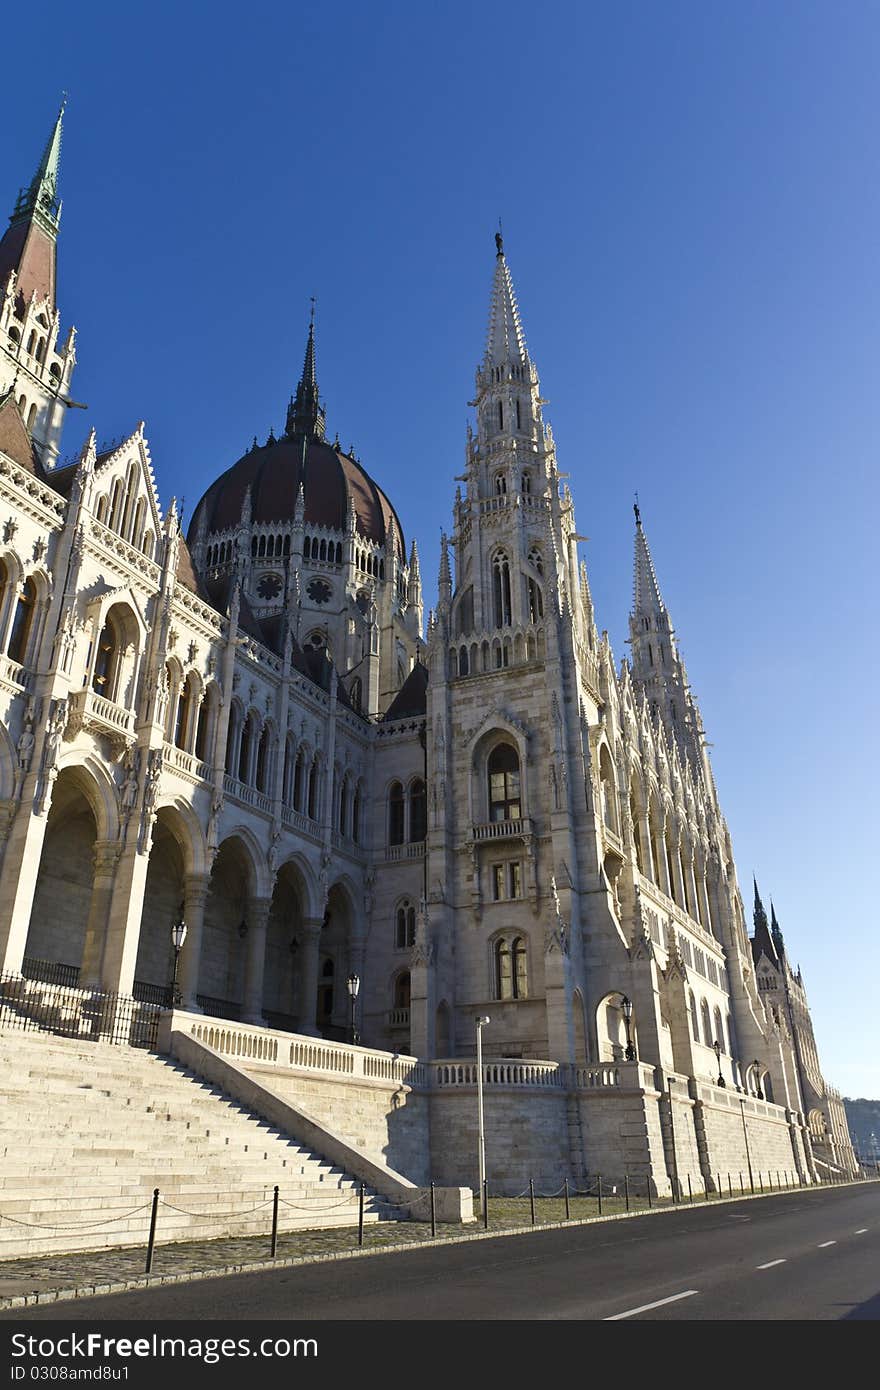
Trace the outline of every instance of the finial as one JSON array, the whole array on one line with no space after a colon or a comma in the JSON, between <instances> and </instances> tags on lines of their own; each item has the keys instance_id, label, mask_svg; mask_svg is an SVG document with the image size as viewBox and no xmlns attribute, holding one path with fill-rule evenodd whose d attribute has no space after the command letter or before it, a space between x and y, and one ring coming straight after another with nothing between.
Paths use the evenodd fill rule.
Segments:
<instances>
[{"instance_id":1,"label":"finial","mask_svg":"<svg viewBox=\"0 0 880 1390\"><path fill-rule=\"evenodd\" d=\"M502 224L500 216L499 218L498 230L495 234L496 253L499 258L503 258L504 254L503 243Z\"/></svg>"},{"instance_id":2,"label":"finial","mask_svg":"<svg viewBox=\"0 0 880 1390\"><path fill-rule=\"evenodd\" d=\"M310 328L313 329L315 321L316 300L316 296L310 296Z\"/></svg>"},{"instance_id":3,"label":"finial","mask_svg":"<svg viewBox=\"0 0 880 1390\"><path fill-rule=\"evenodd\" d=\"M637 527L641 527L640 509L638 503L638 494L636 491L633 508Z\"/></svg>"}]
</instances>

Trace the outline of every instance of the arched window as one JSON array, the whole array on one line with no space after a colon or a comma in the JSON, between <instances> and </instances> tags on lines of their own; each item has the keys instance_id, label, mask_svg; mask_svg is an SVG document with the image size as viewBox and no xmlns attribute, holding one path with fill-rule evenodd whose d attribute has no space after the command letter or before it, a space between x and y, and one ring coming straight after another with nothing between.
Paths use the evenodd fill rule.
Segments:
<instances>
[{"instance_id":1,"label":"arched window","mask_svg":"<svg viewBox=\"0 0 880 1390\"><path fill-rule=\"evenodd\" d=\"M388 841L391 846L404 844L404 833L405 811L404 790L401 782L394 782L390 788L389 795Z\"/></svg>"},{"instance_id":2,"label":"arched window","mask_svg":"<svg viewBox=\"0 0 880 1390\"><path fill-rule=\"evenodd\" d=\"M711 1047L713 1042L711 1020L708 1002L704 999L701 1003L701 1013L703 1037L703 1041L706 1046Z\"/></svg>"},{"instance_id":3,"label":"arched window","mask_svg":"<svg viewBox=\"0 0 880 1390\"><path fill-rule=\"evenodd\" d=\"M496 495L506 495L507 489L507 481L504 472L498 472L494 478L494 486Z\"/></svg>"},{"instance_id":4,"label":"arched window","mask_svg":"<svg viewBox=\"0 0 880 1390\"><path fill-rule=\"evenodd\" d=\"M185 749L189 713L191 705L191 687L188 679L179 692L176 711L173 742L179 749Z\"/></svg>"},{"instance_id":5,"label":"arched window","mask_svg":"<svg viewBox=\"0 0 880 1390\"><path fill-rule=\"evenodd\" d=\"M307 816L313 820L317 820L318 795L319 761L316 753L312 762L309 773L307 800Z\"/></svg>"},{"instance_id":6,"label":"arched window","mask_svg":"<svg viewBox=\"0 0 880 1390\"><path fill-rule=\"evenodd\" d=\"M344 778L341 785L339 798L338 817L338 829L340 834L345 835L347 828L347 818L349 794L349 783L347 778Z\"/></svg>"},{"instance_id":7,"label":"arched window","mask_svg":"<svg viewBox=\"0 0 880 1390\"><path fill-rule=\"evenodd\" d=\"M411 989L411 981L409 971L403 971L396 977L394 985L394 1010L406 1010L410 1009Z\"/></svg>"},{"instance_id":8,"label":"arched window","mask_svg":"<svg viewBox=\"0 0 880 1390\"><path fill-rule=\"evenodd\" d=\"M115 678L119 657L119 637L113 619L108 617L99 635L92 682L95 691L113 701L115 694Z\"/></svg>"},{"instance_id":9,"label":"arched window","mask_svg":"<svg viewBox=\"0 0 880 1390\"><path fill-rule=\"evenodd\" d=\"M413 946L415 939L415 907L409 899L405 899L397 908L395 918L395 949L406 949Z\"/></svg>"},{"instance_id":10,"label":"arched window","mask_svg":"<svg viewBox=\"0 0 880 1390\"><path fill-rule=\"evenodd\" d=\"M542 619L544 614L542 593L540 585L529 575L527 579L528 605L530 621L535 623Z\"/></svg>"},{"instance_id":11,"label":"arched window","mask_svg":"<svg viewBox=\"0 0 880 1390\"><path fill-rule=\"evenodd\" d=\"M539 575L543 575L544 571L542 553L536 548L532 548L529 553L528 558L529 563L536 571Z\"/></svg>"},{"instance_id":12,"label":"arched window","mask_svg":"<svg viewBox=\"0 0 880 1390\"><path fill-rule=\"evenodd\" d=\"M194 747L195 756L200 760L204 760L207 754L209 726L213 724L213 719L216 708L216 688L213 684L209 685L199 706Z\"/></svg>"},{"instance_id":13,"label":"arched window","mask_svg":"<svg viewBox=\"0 0 880 1390\"><path fill-rule=\"evenodd\" d=\"M293 793L293 799L292 803L295 810L302 811L303 807L302 803L304 775L304 761L305 755L302 749L298 753L294 770Z\"/></svg>"},{"instance_id":14,"label":"arched window","mask_svg":"<svg viewBox=\"0 0 880 1390\"><path fill-rule=\"evenodd\" d=\"M716 1041L720 1044L722 1052L727 1053L729 1049L726 1044L724 1028L720 1008L716 1007L713 1014L714 1030L713 1044Z\"/></svg>"},{"instance_id":15,"label":"arched window","mask_svg":"<svg viewBox=\"0 0 880 1390\"><path fill-rule=\"evenodd\" d=\"M29 409L27 421L27 427L29 431L33 430L36 421L37 411L37 405L35 401L31 405Z\"/></svg>"},{"instance_id":16,"label":"arched window","mask_svg":"<svg viewBox=\"0 0 880 1390\"><path fill-rule=\"evenodd\" d=\"M268 789L269 767L270 761L269 738L269 727L264 725L260 737L257 750L255 778L255 784L258 791L265 793Z\"/></svg>"},{"instance_id":17,"label":"arched window","mask_svg":"<svg viewBox=\"0 0 880 1390\"><path fill-rule=\"evenodd\" d=\"M37 593L33 579L28 578L25 582L16 604L7 651L8 655L13 662L23 665L28 653L28 647L36 605Z\"/></svg>"},{"instance_id":18,"label":"arched window","mask_svg":"<svg viewBox=\"0 0 880 1390\"><path fill-rule=\"evenodd\" d=\"M427 792L425 783L419 778L411 784L410 795L409 842L421 842L426 839L427 831Z\"/></svg>"},{"instance_id":19,"label":"arched window","mask_svg":"<svg viewBox=\"0 0 880 1390\"><path fill-rule=\"evenodd\" d=\"M605 825L614 833L618 833L617 814L617 800L614 773L610 755L607 746L603 744L600 755L600 782L602 797L602 814Z\"/></svg>"},{"instance_id":20,"label":"arched window","mask_svg":"<svg viewBox=\"0 0 880 1390\"><path fill-rule=\"evenodd\" d=\"M500 1000L509 999L523 999L527 997L527 957L525 940L520 936L503 936L496 941L494 947L494 979L495 997Z\"/></svg>"},{"instance_id":21,"label":"arched window","mask_svg":"<svg viewBox=\"0 0 880 1390\"><path fill-rule=\"evenodd\" d=\"M530 472L527 470L523 472L521 480L521 490L524 496L531 496L532 481ZM517 406L519 409L519 404L517 401Z\"/></svg>"},{"instance_id":22,"label":"arched window","mask_svg":"<svg viewBox=\"0 0 880 1390\"><path fill-rule=\"evenodd\" d=\"M495 627L501 627L509 625L511 621L511 592L509 563L505 552L498 552L494 558L493 565L493 586Z\"/></svg>"},{"instance_id":23,"label":"arched window","mask_svg":"<svg viewBox=\"0 0 880 1390\"><path fill-rule=\"evenodd\" d=\"M251 747L254 728L253 716L249 715L246 720L241 738L238 765L238 780L243 783L247 783L249 771Z\"/></svg>"},{"instance_id":24,"label":"arched window","mask_svg":"<svg viewBox=\"0 0 880 1390\"><path fill-rule=\"evenodd\" d=\"M498 403L498 426L499 430L503 430L504 425L503 402L499 400Z\"/></svg>"},{"instance_id":25,"label":"arched window","mask_svg":"<svg viewBox=\"0 0 880 1390\"><path fill-rule=\"evenodd\" d=\"M693 992L690 992L689 997L691 1020L693 1039L698 1042L700 1041L700 1031L698 1007Z\"/></svg>"},{"instance_id":26,"label":"arched window","mask_svg":"<svg viewBox=\"0 0 880 1390\"><path fill-rule=\"evenodd\" d=\"M492 750L487 763L489 814L489 820L493 822L517 820L521 817L520 762L515 748L510 743L501 743Z\"/></svg>"},{"instance_id":27,"label":"arched window","mask_svg":"<svg viewBox=\"0 0 880 1390\"><path fill-rule=\"evenodd\" d=\"M360 678L355 678L352 682L349 692L349 696L352 707L355 711L360 712L362 707L362 683Z\"/></svg>"},{"instance_id":28,"label":"arched window","mask_svg":"<svg viewBox=\"0 0 880 1390\"><path fill-rule=\"evenodd\" d=\"M225 760L225 770L227 774L233 775L235 767L235 751L236 741L241 722L241 709L237 703L233 703L230 714L228 727Z\"/></svg>"}]
</instances>

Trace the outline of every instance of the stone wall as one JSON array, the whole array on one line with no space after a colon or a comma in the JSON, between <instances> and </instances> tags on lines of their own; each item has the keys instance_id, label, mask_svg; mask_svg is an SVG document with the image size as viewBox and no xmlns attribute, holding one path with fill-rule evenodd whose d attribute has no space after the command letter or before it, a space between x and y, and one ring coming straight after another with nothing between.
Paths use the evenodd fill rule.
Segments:
<instances>
[{"instance_id":1,"label":"stone wall","mask_svg":"<svg viewBox=\"0 0 880 1390\"><path fill-rule=\"evenodd\" d=\"M531 1177L539 1191L550 1192L560 1189L566 1176L572 1177L569 1140L566 1090L530 1090L523 1088L500 1088L484 1090L486 1169L490 1192L496 1195L517 1195L526 1191ZM431 1168L434 1180L446 1185L478 1186L478 1124L476 1087L464 1086L430 1093Z\"/></svg>"},{"instance_id":2,"label":"stone wall","mask_svg":"<svg viewBox=\"0 0 880 1390\"><path fill-rule=\"evenodd\" d=\"M417 1184L427 1184L433 1175L437 1182L446 1180L430 1172L429 1104L427 1096L400 1082L371 1081L334 1076L323 1077L295 1073L248 1063L244 1068L249 1074L338 1134L354 1147L380 1160Z\"/></svg>"}]
</instances>

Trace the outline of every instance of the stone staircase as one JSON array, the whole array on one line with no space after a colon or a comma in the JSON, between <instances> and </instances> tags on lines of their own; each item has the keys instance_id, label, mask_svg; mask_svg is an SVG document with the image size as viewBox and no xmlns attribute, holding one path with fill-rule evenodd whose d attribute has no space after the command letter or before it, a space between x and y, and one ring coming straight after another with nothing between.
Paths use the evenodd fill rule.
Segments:
<instances>
[{"instance_id":1,"label":"stone staircase","mask_svg":"<svg viewBox=\"0 0 880 1390\"><path fill-rule=\"evenodd\" d=\"M156 1243L239 1235L267 1235L271 1232L273 1188L280 1187L279 1232L358 1223L358 1182L176 1062L141 1049L86 1042L39 1032L0 1031L0 1259L147 1243L153 1188L160 1188ZM366 1189L364 1222L397 1219L402 1215L370 1189Z\"/></svg>"}]
</instances>

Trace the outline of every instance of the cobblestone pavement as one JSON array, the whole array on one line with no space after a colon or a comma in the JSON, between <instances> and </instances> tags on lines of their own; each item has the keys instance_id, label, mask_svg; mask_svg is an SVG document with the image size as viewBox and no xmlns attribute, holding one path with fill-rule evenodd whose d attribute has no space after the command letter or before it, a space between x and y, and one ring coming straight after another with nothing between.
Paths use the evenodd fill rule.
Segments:
<instances>
[{"instance_id":1,"label":"cobblestone pavement","mask_svg":"<svg viewBox=\"0 0 880 1390\"><path fill-rule=\"evenodd\" d=\"M35 1294L47 1296L60 1291L85 1290L145 1277L146 1243L135 1246L66 1254L32 1256L0 1262L0 1307L10 1306L9 1300ZM262 1237L228 1238L155 1245L151 1277L201 1275L271 1262L269 1233ZM357 1226L278 1234L277 1260L311 1260L353 1254L358 1250ZM365 1224L363 1235L363 1250L393 1249L431 1241L430 1223L410 1221ZM532 1225L529 1201L490 1199L489 1233L515 1230ZM564 1203L539 1198L536 1213L537 1225L555 1224L565 1219ZM465 1226L438 1225L436 1240L441 1241L484 1233L481 1220ZM570 1204L571 1221L597 1218L596 1199L573 1199ZM602 1215L613 1215L623 1203L604 1202Z\"/></svg>"}]
</instances>

